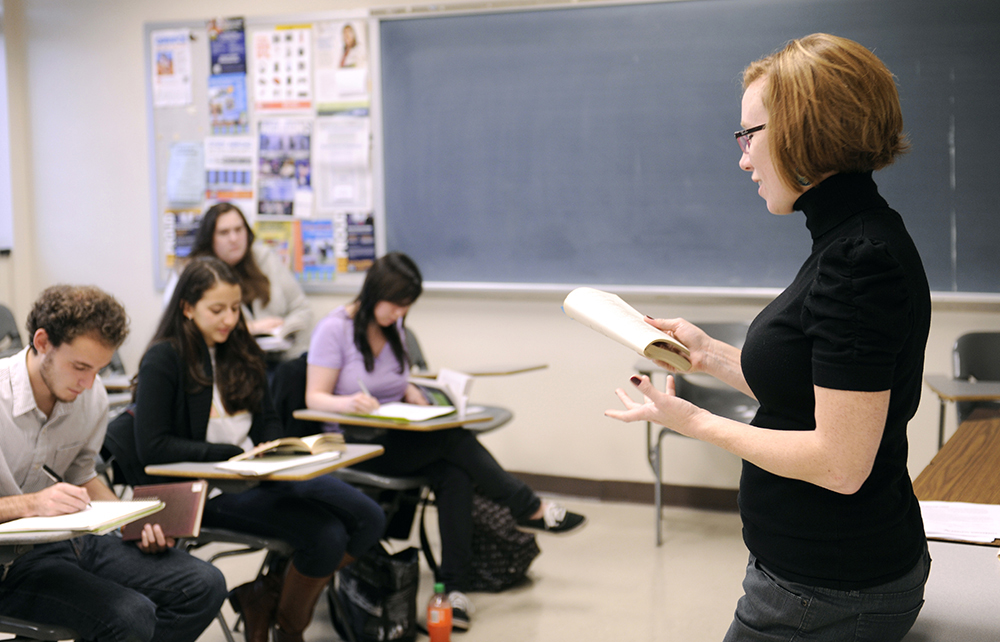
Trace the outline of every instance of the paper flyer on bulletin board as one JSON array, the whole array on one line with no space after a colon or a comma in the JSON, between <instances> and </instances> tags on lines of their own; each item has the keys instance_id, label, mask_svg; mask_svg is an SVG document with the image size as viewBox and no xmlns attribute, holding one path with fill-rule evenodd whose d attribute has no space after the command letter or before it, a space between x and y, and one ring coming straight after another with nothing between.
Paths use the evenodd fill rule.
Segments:
<instances>
[{"instance_id":1,"label":"paper flyer on bulletin board","mask_svg":"<svg viewBox=\"0 0 1000 642\"><path fill-rule=\"evenodd\" d=\"M168 209L163 214L161 246L164 253L164 264L167 269L173 269L177 267L178 262L188 257L193 246L195 237L202 215L201 208L181 208L179 209Z\"/></svg>"},{"instance_id":2,"label":"paper flyer on bulletin board","mask_svg":"<svg viewBox=\"0 0 1000 642\"><path fill-rule=\"evenodd\" d=\"M254 139L250 136L209 136L205 138L204 149L206 182L205 199L211 201L249 200L253 198L253 184L255 153Z\"/></svg>"},{"instance_id":3,"label":"paper flyer on bulletin board","mask_svg":"<svg viewBox=\"0 0 1000 642\"><path fill-rule=\"evenodd\" d=\"M315 59L315 97L318 113L322 115L340 112L349 112L367 115L371 100L370 79L368 60L368 44L367 23L361 20L320 22L316 24Z\"/></svg>"},{"instance_id":4,"label":"paper flyer on bulletin board","mask_svg":"<svg viewBox=\"0 0 1000 642\"><path fill-rule=\"evenodd\" d=\"M337 259L335 251L334 224L332 220L303 220L298 222L299 232L296 248L294 267L298 279L304 283L333 282L337 269Z\"/></svg>"},{"instance_id":5,"label":"paper flyer on bulletin board","mask_svg":"<svg viewBox=\"0 0 1000 642\"><path fill-rule=\"evenodd\" d=\"M153 102L155 107L183 106L191 104L192 98L191 29L166 29L152 32L151 36L152 54L152 78Z\"/></svg>"},{"instance_id":6,"label":"paper flyer on bulletin board","mask_svg":"<svg viewBox=\"0 0 1000 642\"><path fill-rule=\"evenodd\" d=\"M259 129L258 160L258 214L264 216L292 216L307 217L311 215L313 198L311 183L311 144L313 121L308 118L295 118L275 117L260 120L258 124Z\"/></svg>"},{"instance_id":7,"label":"paper flyer on bulletin board","mask_svg":"<svg viewBox=\"0 0 1000 642\"><path fill-rule=\"evenodd\" d=\"M279 26L272 30L257 31L253 34L254 98L256 111L292 110L309 110L313 107L312 76L311 25Z\"/></svg>"}]
</instances>

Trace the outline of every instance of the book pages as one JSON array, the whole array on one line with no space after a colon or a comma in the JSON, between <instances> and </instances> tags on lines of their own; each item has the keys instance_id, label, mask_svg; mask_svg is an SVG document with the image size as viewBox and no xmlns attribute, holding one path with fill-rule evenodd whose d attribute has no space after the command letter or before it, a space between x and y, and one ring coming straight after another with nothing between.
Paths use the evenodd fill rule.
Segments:
<instances>
[{"instance_id":1,"label":"book pages","mask_svg":"<svg viewBox=\"0 0 1000 642\"><path fill-rule=\"evenodd\" d=\"M677 340L647 323L642 315L618 296L611 293L587 287L580 287L570 292L564 300L563 309L567 316L636 351L640 356L664 362L682 371L690 370L691 365L687 357L689 350Z\"/></svg>"}]
</instances>

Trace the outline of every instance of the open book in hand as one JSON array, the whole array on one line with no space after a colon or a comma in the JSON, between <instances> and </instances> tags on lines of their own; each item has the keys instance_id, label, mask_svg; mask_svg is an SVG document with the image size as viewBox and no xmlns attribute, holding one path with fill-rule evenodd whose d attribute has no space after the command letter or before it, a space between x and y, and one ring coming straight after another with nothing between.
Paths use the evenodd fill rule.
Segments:
<instances>
[{"instance_id":1,"label":"open book in hand","mask_svg":"<svg viewBox=\"0 0 1000 642\"><path fill-rule=\"evenodd\" d=\"M664 362L681 371L688 371L691 367L688 348L671 336L650 325L639 312L619 297L611 293L587 287L579 287L570 292L564 300L563 310L571 318L634 350L640 355L650 359Z\"/></svg>"},{"instance_id":2,"label":"open book in hand","mask_svg":"<svg viewBox=\"0 0 1000 642\"><path fill-rule=\"evenodd\" d=\"M43 532L66 531L85 533L104 534L120 527L127 523L156 512L164 508L164 502L157 500L147 501L94 501L84 510L74 513L52 516L25 517L0 524L0 534L23 534Z\"/></svg>"}]
</instances>

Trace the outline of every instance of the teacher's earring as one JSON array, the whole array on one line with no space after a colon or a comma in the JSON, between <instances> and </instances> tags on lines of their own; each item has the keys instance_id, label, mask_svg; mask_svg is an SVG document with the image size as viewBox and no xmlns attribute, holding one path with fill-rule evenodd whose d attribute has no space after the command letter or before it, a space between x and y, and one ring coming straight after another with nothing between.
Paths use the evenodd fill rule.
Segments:
<instances>
[{"instance_id":1,"label":"teacher's earring","mask_svg":"<svg viewBox=\"0 0 1000 642\"><path fill-rule=\"evenodd\" d=\"M804 177L800 175L797 175L796 179L799 184L803 187L807 187L811 185L810 181L808 180Z\"/></svg>"}]
</instances>

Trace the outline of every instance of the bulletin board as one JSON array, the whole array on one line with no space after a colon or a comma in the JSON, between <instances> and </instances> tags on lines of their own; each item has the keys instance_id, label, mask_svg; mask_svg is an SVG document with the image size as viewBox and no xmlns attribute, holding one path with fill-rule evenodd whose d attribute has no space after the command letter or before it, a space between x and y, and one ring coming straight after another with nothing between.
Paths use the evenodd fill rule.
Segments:
<instances>
[{"instance_id":1,"label":"bulletin board","mask_svg":"<svg viewBox=\"0 0 1000 642\"><path fill-rule=\"evenodd\" d=\"M343 276L364 271L376 255L375 202L372 120L377 50L372 48L368 12L352 11L307 15L260 18L225 17L208 20L147 24L144 30L149 108L153 231L156 251L155 282L162 288L174 266L188 255L201 216L213 203L227 201L239 206L259 239L279 255L307 291L330 291Z\"/></svg>"}]
</instances>

